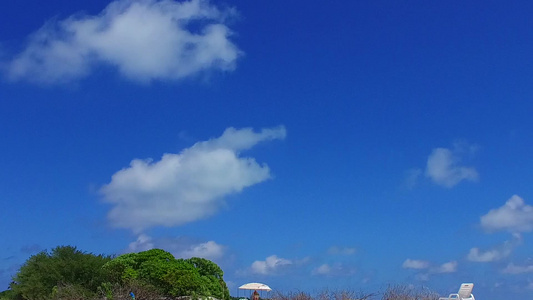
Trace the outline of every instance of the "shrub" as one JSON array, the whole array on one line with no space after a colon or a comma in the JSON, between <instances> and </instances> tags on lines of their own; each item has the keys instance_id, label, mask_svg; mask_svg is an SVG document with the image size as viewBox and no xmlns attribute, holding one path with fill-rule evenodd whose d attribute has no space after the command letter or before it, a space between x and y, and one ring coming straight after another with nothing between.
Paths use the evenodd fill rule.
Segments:
<instances>
[{"instance_id":1,"label":"shrub","mask_svg":"<svg viewBox=\"0 0 533 300\"><path fill-rule=\"evenodd\" d=\"M381 300L439 300L439 295L427 289L417 289L405 286L396 285L398 286L389 286L382 296Z\"/></svg>"},{"instance_id":2,"label":"shrub","mask_svg":"<svg viewBox=\"0 0 533 300\"><path fill-rule=\"evenodd\" d=\"M358 292L350 290L341 290L335 291L325 290L314 296L308 293L299 291L295 292L289 292L285 293L279 292L274 292L271 300L375 300L379 299L384 300L438 300L439 298L438 294L426 289L417 289L406 286L396 285L398 286L390 286L383 292L378 294L376 293L370 293Z\"/></svg>"}]
</instances>

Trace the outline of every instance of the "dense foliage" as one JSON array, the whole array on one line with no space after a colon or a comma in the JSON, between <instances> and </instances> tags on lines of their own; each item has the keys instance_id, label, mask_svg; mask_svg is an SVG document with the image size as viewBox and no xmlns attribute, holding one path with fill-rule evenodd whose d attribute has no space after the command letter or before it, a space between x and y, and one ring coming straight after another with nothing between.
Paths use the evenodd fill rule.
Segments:
<instances>
[{"instance_id":1,"label":"dense foliage","mask_svg":"<svg viewBox=\"0 0 533 300\"><path fill-rule=\"evenodd\" d=\"M51 252L43 251L30 257L21 267L14 277L10 287L11 291L10 296L16 299L49 299L56 295L60 285L71 285L76 287L80 293L88 296L93 294L98 288L103 281L104 277L102 266L106 263L111 260L108 256L88 254L69 246L55 247Z\"/></svg>"},{"instance_id":2,"label":"dense foliage","mask_svg":"<svg viewBox=\"0 0 533 300\"><path fill-rule=\"evenodd\" d=\"M116 299L124 299L131 291L137 295L136 299L145 299L169 296L192 296L196 298L212 297L223 300L230 300L229 292L223 279L223 272L215 263L201 258L177 259L171 254L161 249L154 249L138 253L125 254L112 259L108 256L88 254L80 251L73 247L68 246L54 248L50 253L44 251L30 257L14 276L9 290L0 293L0 300L95 299L99 298Z\"/></svg>"},{"instance_id":3,"label":"dense foliage","mask_svg":"<svg viewBox=\"0 0 533 300\"><path fill-rule=\"evenodd\" d=\"M203 297L210 296L219 299L229 300L229 292L223 279L223 271L214 263L208 260L202 258L176 259L168 252L158 249L153 249L143 252L126 254L118 257L105 264L103 268L108 277L108 282L124 284L135 282L140 282L154 288L162 294L172 296L199 296Z\"/></svg>"},{"instance_id":4,"label":"dense foliage","mask_svg":"<svg viewBox=\"0 0 533 300\"><path fill-rule=\"evenodd\" d=\"M116 300L131 300L130 293L134 292L136 300L155 299L167 299L182 296L192 296L192 300L211 297L223 300L236 300L231 297L223 279L223 271L215 263L201 258L177 259L171 254L163 250L155 249L137 253L131 253L112 258L108 256L89 254L70 246L55 247L51 252L44 251L30 257L20 268L14 277L9 289L0 293L0 300L95 300L99 299ZM370 294L348 291L325 291L315 296L302 292L284 294L279 292L274 292L270 300L438 300L438 295L426 289L419 290L403 286L393 286L381 293Z\"/></svg>"}]
</instances>

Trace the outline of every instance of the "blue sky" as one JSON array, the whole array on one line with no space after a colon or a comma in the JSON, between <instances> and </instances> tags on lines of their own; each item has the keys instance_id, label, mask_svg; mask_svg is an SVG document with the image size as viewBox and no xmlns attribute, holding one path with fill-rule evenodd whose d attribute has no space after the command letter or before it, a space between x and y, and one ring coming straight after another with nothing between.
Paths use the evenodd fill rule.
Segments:
<instances>
[{"instance_id":1,"label":"blue sky","mask_svg":"<svg viewBox=\"0 0 533 300\"><path fill-rule=\"evenodd\" d=\"M10 278L31 254L60 245L74 245L87 252L113 254L163 247L178 257L203 256L221 265L232 294L237 295L239 285L257 280L281 291L336 289L353 289L374 292L393 284L424 286L445 295L457 290L461 282L475 282L474 294L481 299L523 298L533 292L533 158L533 103L533 22L530 17L533 5L530 1L339 1L332 3L293 1L114 1L92 0L43 2L23 0L0 4L0 199L4 207L0 225L0 289L7 288Z\"/></svg>"}]
</instances>

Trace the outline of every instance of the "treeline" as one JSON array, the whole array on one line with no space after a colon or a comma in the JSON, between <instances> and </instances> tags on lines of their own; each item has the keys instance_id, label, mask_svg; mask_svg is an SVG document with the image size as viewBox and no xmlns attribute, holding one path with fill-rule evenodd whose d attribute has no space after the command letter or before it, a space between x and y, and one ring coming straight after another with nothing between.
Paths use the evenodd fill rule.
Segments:
<instances>
[{"instance_id":1,"label":"treeline","mask_svg":"<svg viewBox=\"0 0 533 300\"><path fill-rule=\"evenodd\" d=\"M0 293L0 300L31 300L104 299L113 300L132 299L133 295L137 300L173 298L181 296L190 296L194 299L206 298L211 297L223 300L230 300L229 291L223 279L223 272L218 265L208 260L200 258L177 259L170 253L160 249L154 249L142 252L122 255L114 258L110 256L92 254L83 252L71 246L59 246L49 252L43 251L30 257L20 268L14 277L8 289Z\"/></svg>"}]
</instances>

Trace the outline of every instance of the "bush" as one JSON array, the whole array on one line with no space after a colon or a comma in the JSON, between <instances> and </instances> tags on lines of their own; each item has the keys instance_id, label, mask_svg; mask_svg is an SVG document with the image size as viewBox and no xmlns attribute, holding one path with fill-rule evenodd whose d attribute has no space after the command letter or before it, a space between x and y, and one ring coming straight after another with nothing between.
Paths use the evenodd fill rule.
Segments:
<instances>
[{"instance_id":1,"label":"bush","mask_svg":"<svg viewBox=\"0 0 533 300\"><path fill-rule=\"evenodd\" d=\"M366 294L362 292L358 292L350 290L345 290L335 291L325 290L314 296L308 293L299 291L297 292L289 292L287 293L275 292L271 299L272 300L367 300L372 298L375 294Z\"/></svg>"},{"instance_id":2,"label":"bush","mask_svg":"<svg viewBox=\"0 0 533 300\"><path fill-rule=\"evenodd\" d=\"M87 296L91 292L96 292L97 288L103 281L102 266L110 260L110 258L102 255L95 255L82 252L71 246L61 246L53 249L50 253L43 251L30 257L21 267L17 273L13 278L13 282L10 285L10 299L53 299L54 297L61 296L60 290L65 293L82 294Z\"/></svg>"},{"instance_id":3,"label":"bush","mask_svg":"<svg viewBox=\"0 0 533 300\"><path fill-rule=\"evenodd\" d=\"M157 289L152 286L142 282L135 280L131 280L127 283L123 284L114 284L106 283L100 288L99 299L116 300L132 300L130 293L133 292L136 300L146 300L161 299L165 299L164 295L161 294Z\"/></svg>"},{"instance_id":4,"label":"bush","mask_svg":"<svg viewBox=\"0 0 533 300\"><path fill-rule=\"evenodd\" d=\"M145 287L150 286L159 293L165 296L193 296L202 298L211 297L224 300L229 300L229 291L223 279L223 272L218 265L208 260L201 258L179 259L174 258L170 253L160 249L153 249L146 251L122 255L110 261L103 266L103 270L107 276L107 283L124 285L133 282L142 283Z\"/></svg>"},{"instance_id":5,"label":"bush","mask_svg":"<svg viewBox=\"0 0 533 300\"><path fill-rule=\"evenodd\" d=\"M373 293L356 292L351 290L332 291L328 290L323 291L314 296L308 293L299 291L297 292L290 292L286 293L276 292L273 293L272 300L375 300L379 299L384 300L439 300L439 295L426 289L416 289L405 286L390 286L382 293L377 294Z\"/></svg>"},{"instance_id":6,"label":"bush","mask_svg":"<svg viewBox=\"0 0 533 300\"><path fill-rule=\"evenodd\" d=\"M154 299L169 297L186 296L192 299L213 297L222 300L229 300L229 291L223 279L223 272L218 265L208 260L200 258L177 259L170 253L160 249L154 249L137 253L132 253L119 256L113 259L107 256L89 254L82 252L71 246L55 247L51 252L43 251L30 257L21 267L14 277L9 289L0 293L0 300L93 300L97 299L120 300L131 300L130 291L135 294L137 300Z\"/></svg>"},{"instance_id":7,"label":"bush","mask_svg":"<svg viewBox=\"0 0 533 300\"><path fill-rule=\"evenodd\" d=\"M382 297L382 300L439 300L439 295L429 290L425 289L416 289L404 286L390 286L385 292Z\"/></svg>"}]
</instances>

